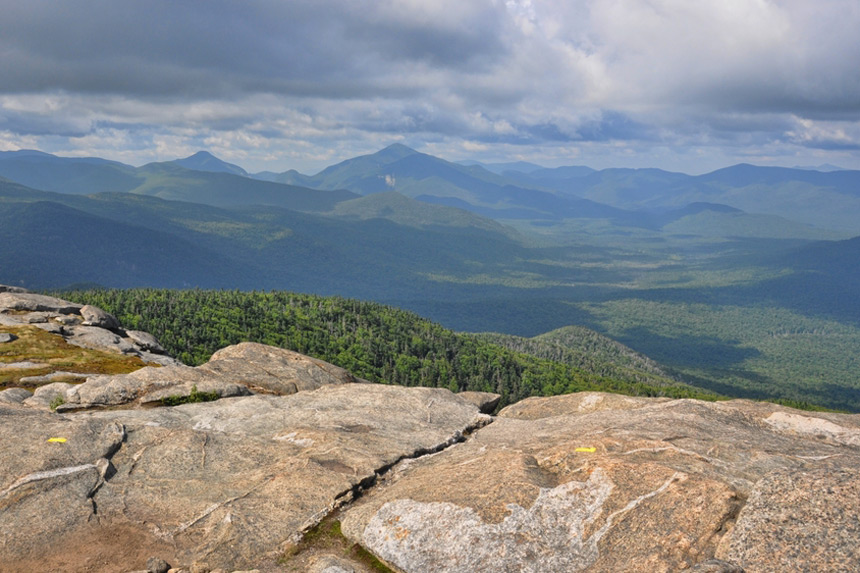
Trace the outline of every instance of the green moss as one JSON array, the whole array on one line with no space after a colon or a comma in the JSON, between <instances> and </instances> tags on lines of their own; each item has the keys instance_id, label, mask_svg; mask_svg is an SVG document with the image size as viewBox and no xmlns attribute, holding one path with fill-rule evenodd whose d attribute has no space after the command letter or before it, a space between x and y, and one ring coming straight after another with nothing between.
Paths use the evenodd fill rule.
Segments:
<instances>
[{"instance_id":1,"label":"green moss","mask_svg":"<svg viewBox=\"0 0 860 573\"><path fill-rule=\"evenodd\" d=\"M300 542L285 553L279 560L279 564L288 566L293 563L296 557L307 551L316 550L339 555L341 557L362 563L373 571L380 573L395 573L388 567L384 563L358 544L351 543L342 533L340 521L333 517L328 517L311 529L307 531Z\"/></svg>"},{"instance_id":2,"label":"green moss","mask_svg":"<svg viewBox=\"0 0 860 573\"><path fill-rule=\"evenodd\" d=\"M221 396L216 392L199 392L196 385L193 385L191 391L188 396L182 395L175 395L166 397L161 400L162 405L167 406L176 406L181 404L192 403L206 402L218 400Z\"/></svg>"},{"instance_id":3,"label":"green moss","mask_svg":"<svg viewBox=\"0 0 860 573\"><path fill-rule=\"evenodd\" d=\"M354 544L351 549L351 554L354 559L363 563L368 566L374 571L381 573L394 573L393 571L377 558L363 547L358 544Z\"/></svg>"}]
</instances>

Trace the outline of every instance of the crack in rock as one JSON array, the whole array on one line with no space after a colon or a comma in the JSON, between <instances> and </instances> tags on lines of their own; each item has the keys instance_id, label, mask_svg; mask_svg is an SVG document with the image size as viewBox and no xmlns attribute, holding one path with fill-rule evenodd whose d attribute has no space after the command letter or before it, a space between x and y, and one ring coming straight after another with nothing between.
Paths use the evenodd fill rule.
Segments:
<instances>
[{"instance_id":1,"label":"crack in rock","mask_svg":"<svg viewBox=\"0 0 860 573\"><path fill-rule=\"evenodd\" d=\"M75 466L71 466L45 471L35 472L22 477L17 480L5 490L0 493L0 497L5 497L13 491L23 486L37 481L70 475L91 469L98 471L96 464L90 463Z\"/></svg>"},{"instance_id":2,"label":"crack in rock","mask_svg":"<svg viewBox=\"0 0 860 573\"><path fill-rule=\"evenodd\" d=\"M306 533L336 511L343 510L366 494L378 483L379 479L401 464L413 461L423 457L437 454L455 445L463 442L477 430L492 423L495 418L485 414L479 414L474 422L461 431L457 430L446 440L430 448L421 448L409 454L405 454L393 462L384 465L376 469L350 488L343 491L336 495L333 502L327 507L313 515L305 524L297 535L286 541L293 544L298 543Z\"/></svg>"}]
</instances>

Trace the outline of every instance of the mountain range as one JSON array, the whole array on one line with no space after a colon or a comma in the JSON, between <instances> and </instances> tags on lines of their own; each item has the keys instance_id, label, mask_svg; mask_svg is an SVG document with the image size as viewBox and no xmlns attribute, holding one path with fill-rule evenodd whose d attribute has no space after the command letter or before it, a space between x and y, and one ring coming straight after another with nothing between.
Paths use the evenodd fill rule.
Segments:
<instances>
[{"instance_id":1,"label":"mountain range","mask_svg":"<svg viewBox=\"0 0 860 573\"><path fill-rule=\"evenodd\" d=\"M856 270L860 224L860 172L772 168L740 165L697 176L652 169L592 169L580 166L545 168L533 164L463 165L394 144L376 153L347 160L309 176L294 172L253 174L204 152L183 159L135 167L98 158L66 158L35 151L0 152L0 282L38 289L82 285L260 290L278 289L367 299L408 308L457 330L490 331L529 337L572 325L582 325L609 335L668 366L670 373L717 392L754 397L781 397L860 406L847 354L860 352L860 278ZM839 351L841 355L810 359L818 374L799 369L789 385L775 373L787 360L789 339L775 339L768 332L797 332ZM686 314L692 307L714 312L706 323ZM760 329L751 329L737 316L758 317ZM816 332L838 332L839 337L821 338Z\"/></svg>"}]
</instances>

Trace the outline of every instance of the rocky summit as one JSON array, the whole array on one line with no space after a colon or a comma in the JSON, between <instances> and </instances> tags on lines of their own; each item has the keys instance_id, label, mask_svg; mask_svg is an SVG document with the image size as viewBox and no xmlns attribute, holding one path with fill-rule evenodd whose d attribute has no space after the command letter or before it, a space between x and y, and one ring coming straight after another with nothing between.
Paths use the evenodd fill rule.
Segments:
<instances>
[{"instance_id":1,"label":"rocky summit","mask_svg":"<svg viewBox=\"0 0 860 573\"><path fill-rule=\"evenodd\" d=\"M246 343L221 350L205 365L192 369L155 352L158 342L142 333L132 336L106 312L35 294L0 289L0 331L9 330L10 340L0 343L0 372L41 364L39 355L25 361L20 345L35 327L71 346L89 328L85 350L141 357L137 371L114 373L73 372L79 377L59 382L57 376L0 391L0 572L40 571L143 572L307 571L321 573L389 571L416 572L707 572L860 571L860 416L800 411L766 403L743 401L708 402L586 393L523 400L492 415L495 396L365 383L333 365L281 349Z\"/></svg>"}]
</instances>

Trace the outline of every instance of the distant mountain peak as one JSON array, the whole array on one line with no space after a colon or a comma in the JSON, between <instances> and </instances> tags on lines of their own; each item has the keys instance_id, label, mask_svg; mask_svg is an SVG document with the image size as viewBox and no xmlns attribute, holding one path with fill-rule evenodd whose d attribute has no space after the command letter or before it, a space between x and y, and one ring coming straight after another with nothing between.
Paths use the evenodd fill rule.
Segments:
<instances>
[{"instance_id":1,"label":"distant mountain peak","mask_svg":"<svg viewBox=\"0 0 860 573\"><path fill-rule=\"evenodd\" d=\"M405 145L398 143L394 143L384 148L374 155L400 158L420 153L415 150Z\"/></svg>"},{"instance_id":2,"label":"distant mountain peak","mask_svg":"<svg viewBox=\"0 0 860 573\"><path fill-rule=\"evenodd\" d=\"M243 176L248 176L248 173L240 166L223 161L207 151L202 150L190 156L182 159L178 159L171 162L182 167L199 171L226 173Z\"/></svg>"},{"instance_id":3,"label":"distant mountain peak","mask_svg":"<svg viewBox=\"0 0 860 573\"><path fill-rule=\"evenodd\" d=\"M187 158L185 159L216 159L221 160L219 159L208 151L204 150L200 150Z\"/></svg>"}]
</instances>

